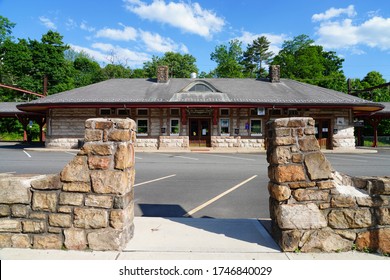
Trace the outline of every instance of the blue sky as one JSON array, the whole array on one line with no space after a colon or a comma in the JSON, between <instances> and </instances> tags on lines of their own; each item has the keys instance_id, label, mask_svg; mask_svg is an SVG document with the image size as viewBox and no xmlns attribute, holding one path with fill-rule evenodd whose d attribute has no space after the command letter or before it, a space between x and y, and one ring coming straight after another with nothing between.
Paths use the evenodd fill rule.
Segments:
<instances>
[{"instance_id":1,"label":"blue sky","mask_svg":"<svg viewBox=\"0 0 390 280\"><path fill-rule=\"evenodd\" d=\"M370 71L379 71L387 81L390 81L390 0L293 0L196 0L192 1L162 0L55 0L0 0L0 14L17 24L13 31L14 38L29 38L39 40L50 28L64 36L64 42L77 51L84 51L103 65L111 62L118 63L134 68L141 68L144 62L151 59L152 55L162 56L166 51L171 51L191 54L196 58L199 70L207 72L215 68L216 64L210 60L210 55L217 45L226 43L233 39L241 39L244 48L256 38L265 35L271 43L271 49L275 54L279 51L283 42L304 33L327 50L332 50L345 59L343 70L347 77L361 79Z\"/></svg>"}]
</instances>

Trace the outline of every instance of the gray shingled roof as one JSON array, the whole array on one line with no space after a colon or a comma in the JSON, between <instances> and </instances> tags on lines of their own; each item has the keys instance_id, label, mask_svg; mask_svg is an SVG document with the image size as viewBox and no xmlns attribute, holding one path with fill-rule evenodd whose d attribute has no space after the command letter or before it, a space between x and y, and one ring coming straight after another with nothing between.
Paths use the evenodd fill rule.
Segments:
<instances>
[{"instance_id":1,"label":"gray shingled roof","mask_svg":"<svg viewBox=\"0 0 390 280\"><path fill-rule=\"evenodd\" d=\"M385 107L380 111L375 113L375 115L383 115L390 116L390 102L379 102Z\"/></svg>"},{"instance_id":2,"label":"gray shingled roof","mask_svg":"<svg viewBox=\"0 0 390 280\"><path fill-rule=\"evenodd\" d=\"M56 105L77 105L82 104L87 105L99 104L103 106L109 104L195 104L213 103L218 104L260 104L264 106L283 105L293 106L302 105L333 106L341 106L380 107L380 105L340 92L287 79L281 79L281 83L272 83L267 80L241 79L171 79L166 83L158 83L154 80L149 79L113 79L52 95L23 104L20 108L27 111L29 107L50 107ZM197 82L205 82L215 88L217 92L187 92L182 90Z\"/></svg>"},{"instance_id":3,"label":"gray shingled roof","mask_svg":"<svg viewBox=\"0 0 390 280\"><path fill-rule=\"evenodd\" d=\"M18 105L23 104L22 102L0 102L0 116L7 117L13 117L17 115L38 115L40 114L33 113L29 113L22 111L17 108Z\"/></svg>"},{"instance_id":4,"label":"gray shingled roof","mask_svg":"<svg viewBox=\"0 0 390 280\"><path fill-rule=\"evenodd\" d=\"M22 113L16 106L23 103L19 102L0 102L0 113L5 114L15 114Z\"/></svg>"}]
</instances>

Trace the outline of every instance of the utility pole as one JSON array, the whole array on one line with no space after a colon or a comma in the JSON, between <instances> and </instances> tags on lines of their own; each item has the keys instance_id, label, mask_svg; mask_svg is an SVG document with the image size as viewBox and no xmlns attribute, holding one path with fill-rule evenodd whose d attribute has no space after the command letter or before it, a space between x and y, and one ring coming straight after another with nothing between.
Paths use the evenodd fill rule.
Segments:
<instances>
[{"instance_id":1,"label":"utility pole","mask_svg":"<svg viewBox=\"0 0 390 280\"><path fill-rule=\"evenodd\" d=\"M47 92L48 80L47 75L44 75L43 80L43 95L46 96L47 96Z\"/></svg>"}]
</instances>

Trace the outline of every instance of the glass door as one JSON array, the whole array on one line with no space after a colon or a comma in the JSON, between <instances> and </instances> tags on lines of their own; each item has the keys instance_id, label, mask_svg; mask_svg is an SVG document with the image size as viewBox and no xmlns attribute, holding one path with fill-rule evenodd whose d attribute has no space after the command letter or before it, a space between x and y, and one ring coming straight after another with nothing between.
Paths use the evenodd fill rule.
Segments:
<instances>
[{"instance_id":1,"label":"glass door","mask_svg":"<svg viewBox=\"0 0 390 280\"><path fill-rule=\"evenodd\" d=\"M190 142L190 146L205 147L210 147L211 145L210 123L210 119L190 119L189 122L189 131L190 133L189 138Z\"/></svg>"},{"instance_id":2,"label":"glass door","mask_svg":"<svg viewBox=\"0 0 390 280\"><path fill-rule=\"evenodd\" d=\"M315 121L315 135L319 143L321 149L332 149L331 144L331 120L329 119L318 119L316 120Z\"/></svg>"}]
</instances>

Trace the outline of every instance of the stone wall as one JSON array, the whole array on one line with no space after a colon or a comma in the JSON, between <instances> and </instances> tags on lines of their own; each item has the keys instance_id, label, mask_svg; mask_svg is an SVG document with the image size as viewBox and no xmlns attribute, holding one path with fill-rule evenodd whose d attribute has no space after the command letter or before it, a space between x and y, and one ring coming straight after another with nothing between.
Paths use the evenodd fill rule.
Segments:
<instances>
[{"instance_id":1,"label":"stone wall","mask_svg":"<svg viewBox=\"0 0 390 280\"><path fill-rule=\"evenodd\" d=\"M84 125L86 120L93 117L97 117L97 110L93 108L68 108L66 109L58 108L49 110L48 116L47 131L45 145L48 148L63 148L70 149L79 148L79 140L82 140L84 135L85 130Z\"/></svg>"},{"instance_id":2,"label":"stone wall","mask_svg":"<svg viewBox=\"0 0 390 280\"><path fill-rule=\"evenodd\" d=\"M240 151L251 150L260 151L265 149L265 140L262 138L254 138L256 137L251 138L238 136L211 136L211 147L216 149L221 148L239 148Z\"/></svg>"},{"instance_id":3,"label":"stone wall","mask_svg":"<svg viewBox=\"0 0 390 280\"><path fill-rule=\"evenodd\" d=\"M121 250L133 236L133 222L134 212L133 189L135 176L134 163L135 122L129 119L88 119L85 123L85 144L74 159L64 167L60 174L49 175L29 176L4 175L0 176L0 247L35 248L39 249L102 250Z\"/></svg>"},{"instance_id":4,"label":"stone wall","mask_svg":"<svg viewBox=\"0 0 390 280\"><path fill-rule=\"evenodd\" d=\"M77 137L73 138L67 137L62 138L56 137L46 137L45 143L45 147L50 149L54 148L61 149L78 149L79 147L80 141L82 141L82 137Z\"/></svg>"},{"instance_id":5,"label":"stone wall","mask_svg":"<svg viewBox=\"0 0 390 280\"><path fill-rule=\"evenodd\" d=\"M160 150L165 149L176 149L174 150L181 149L189 149L189 137L187 136L160 136L159 139L159 148Z\"/></svg>"},{"instance_id":6,"label":"stone wall","mask_svg":"<svg viewBox=\"0 0 390 280\"><path fill-rule=\"evenodd\" d=\"M369 250L390 254L390 177L365 177L359 178L347 176L334 171L320 149L315 137L314 120L310 118L287 118L277 119L269 124L268 131L268 140L267 159L269 163L269 175L270 213L272 221L272 235L284 251L319 252L331 252L346 251L355 248L361 250Z\"/></svg>"}]
</instances>

